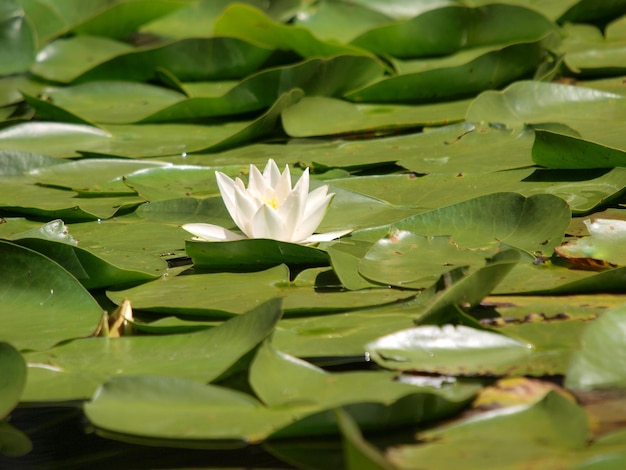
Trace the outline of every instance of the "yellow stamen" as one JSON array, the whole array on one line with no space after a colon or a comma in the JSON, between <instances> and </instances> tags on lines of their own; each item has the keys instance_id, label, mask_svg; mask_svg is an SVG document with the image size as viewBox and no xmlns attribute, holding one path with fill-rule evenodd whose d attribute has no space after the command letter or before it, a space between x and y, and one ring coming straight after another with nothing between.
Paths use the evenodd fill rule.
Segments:
<instances>
[{"instance_id":1,"label":"yellow stamen","mask_svg":"<svg viewBox=\"0 0 626 470\"><path fill-rule=\"evenodd\" d=\"M274 194L270 200L266 201L263 202L267 205L268 205L274 209L277 209L278 207L278 202L276 197Z\"/></svg>"}]
</instances>

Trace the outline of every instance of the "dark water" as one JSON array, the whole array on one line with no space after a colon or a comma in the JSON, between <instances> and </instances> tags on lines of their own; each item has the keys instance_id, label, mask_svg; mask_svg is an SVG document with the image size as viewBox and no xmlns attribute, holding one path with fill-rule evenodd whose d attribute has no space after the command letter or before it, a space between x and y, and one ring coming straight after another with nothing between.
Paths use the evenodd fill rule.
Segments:
<instances>
[{"instance_id":1,"label":"dark water","mask_svg":"<svg viewBox=\"0 0 626 470\"><path fill-rule=\"evenodd\" d=\"M90 470L111 469L119 470L134 469L223 468L246 468L287 469L294 468L269 454L261 446L248 446L243 448L222 450L188 449L149 446L127 443L101 437L90 428L81 410L75 407L52 407L48 408L19 408L13 411L8 421L14 427L28 435L33 445L33 451L21 457L13 458L0 455L0 470L11 470L86 469Z\"/></svg>"}]
</instances>

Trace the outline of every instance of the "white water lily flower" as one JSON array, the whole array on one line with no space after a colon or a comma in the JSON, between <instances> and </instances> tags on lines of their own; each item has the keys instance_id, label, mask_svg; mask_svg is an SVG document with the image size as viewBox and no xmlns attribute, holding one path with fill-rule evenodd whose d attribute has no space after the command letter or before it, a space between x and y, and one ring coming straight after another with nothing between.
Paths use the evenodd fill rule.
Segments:
<instances>
[{"instance_id":1,"label":"white water lily flower","mask_svg":"<svg viewBox=\"0 0 626 470\"><path fill-rule=\"evenodd\" d=\"M332 240L347 233L351 230L318 234L313 234L323 219L334 194L328 194L328 186L324 185L309 193L309 173L307 168L293 189L288 164L281 174L274 160L270 158L262 174L254 165L250 165L249 181L247 189L240 178L232 179L221 172L216 172L217 183L226 207L234 222L248 238L264 238L295 243L312 243ZM182 225L184 229L195 235L198 239L208 241L223 241L236 240L246 238L222 227L210 224L195 223Z\"/></svg>"},{"instance_id":2,"label":"white water lily flower","mask_svg":"<svg viewBox=\"0 0 626 470\"><path fill-rule=\"evenodd\" d=\"M597 219L593 222L588 219L584 221L591 236L582 238L570 244L559 247L559 252L570 257L587 258L591 258L621 263L625 260L624 249L626 245L626 221L610 219Z\"/></svg>"}]
</instances>

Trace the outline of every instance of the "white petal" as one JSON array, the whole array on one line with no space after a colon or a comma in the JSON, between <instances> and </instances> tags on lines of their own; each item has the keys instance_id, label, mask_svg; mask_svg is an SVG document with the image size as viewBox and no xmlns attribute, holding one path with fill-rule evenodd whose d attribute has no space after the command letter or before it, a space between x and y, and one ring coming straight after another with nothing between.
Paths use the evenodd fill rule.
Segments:
<instances>
[{"instance_id":1,"label":"white petal","mask_svg":"<svg viewBox=\"0 0 626 470\"><path fill-rule=\"evenodd\" d=\"M263 173L263 177L266 182L270 187L275 188L278 184L281 175L278 167L273 159L269 159L264 169Z\"/></svg>"},{"instance_id":2,"label":"white petal","mask_svg":"<svg viewBox=\"0 0 626 470\"><path fill-rule=\"evenodd\" d=\"M292 191L291 184L291 176L290 171L288 165L286 165L285 170L273 186L277 204L281 205Z\"/></svg>"},{"instance_id":3,"label":"white petal","mask_svg":"<svg viewBox=\"0 0 626 470\"><path fill-rule=\"evenodd\" d=\"M253 197L246 191L236 187L235 190L235 199L236 209L234 213L230 212L231 216L236 224L248 237L252 238L251 231L251 227L252 219L258 211L262 204L257 199Z\"/></svg>"},{"instance_id":4,"label":"white petal","mask_svg":"<svg viewBox=\"0 0 626 470\"><path fill-rule=\"evenodd\" d=\"M353 230L349 229L347 230L339 231L322 233L320 234L316 234L312 235L303 241L301 243L316 243L326 241L330 241L340 237L349 233Z\"/></svg>"},{"instance_id":5,"label":"white petal","mask_svg":"<svg viewBox=\"0 0 626 470\"><path fill-rule=\"evenodd\" d=\"M298 192L302 194L308 198L309 196L309 170L307 167L293 189L294 192Z\"/></svg>"},{"instance_id":6,"label":"white petal","mask_svg":"<svg viewBox=\"0 0 626 470\"><path fill-rule=\"evenodd\" d=\"M250 165L249 178L247 191L251 196L262 200L266 200L272 194L273 190L269 183L260 172L254 165Z\"/></svg>"},{"instance_id":7,"label":"white petal","mask_svg":"<svg viewBox=\"0 0 626 470\"><path fill-rule=\"evenodd\" d=\"M284 223L276 211L267 205L263 205L254 216L251 223L251 232L249 236L251 238L266 238L284 241L291 241L284 236L286 229Z\"/></svg>"},{"instance_id":8,"label":"white petal","mask_svg":"<svg viewBox=\"0 0 626 470\"><path fill-rule=\"evenodd\" d=\"M301 225L307 201L307 194L299 193L301 192L292 191L283 203L276 210L279 216L284 223L285 229L283 236L285 240L289 240L296 241L302 238L306 238L306 236L300 236L296 235L299 226Z\"/></svg>"},{"instance_id":9,"label":"white petal","mask_svg":"<svg viewBox=\"0 0 626 470\"><path fill-rule=\"evenodd\" d=\"M313 212L317 212L323 206L329 204L329 196L332 200L334 193L327 194L328 188L328 184L320 187L308 194L307 205L306 212L307 210L307 215Z\"/></svg>"},{"instance_id":10,"label":"white petal","mask_svg":"<svg viewBox=\"0 0 626 470\"><path fill-rule=\"evenodd\" d=\"M198 238L207 241L226 241L239 240L245 238L218 225L200 223L184 224L182 228L194 235Z\"/></svg>"},{"instance_id":11,"label":"white petal","mask_svg":"<svg viewBox=\"0 0 626 470\"><path fill-rule=\"evenodd\" d=\"M315 191L317 193L313 199L313 204L311 204L311 196L314 193L310 193L305 210L302 218L299 222L294 235L294 238L299 239L305 239L315 232L315 231L321 223L326 213L328 206L334 195L333 193L321 196L319 195L323 194L321 190L327 190L323 187Z\"/></svg>"},{"instance_id":12,"label":"white petal","mask_svg":"<svg viewBox=\"0 0 626 470\"><path fill-rule=\"evenodd\" d=\"M216 171L215 173L217 182L222 198L227 209L231 215L236 209L236 207L234 195L236 183L232 179L222 172ZM236 179L240 182L239 178Z\"/></svg>"}]
</instances>

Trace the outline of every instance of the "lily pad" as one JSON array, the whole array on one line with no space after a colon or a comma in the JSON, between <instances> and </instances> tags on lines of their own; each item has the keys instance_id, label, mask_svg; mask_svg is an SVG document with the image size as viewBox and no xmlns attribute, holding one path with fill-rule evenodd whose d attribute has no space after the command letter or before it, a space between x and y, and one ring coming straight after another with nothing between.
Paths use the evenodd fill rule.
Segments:
<instances>
[{"instance_id":1,"label":"lily pad","mask_svg":"<svg viewBox=\"0 0 626 470\"><path fill-rule=\"evenodd\" d=\"M444 273L460 267L480 267L484 265L485 259L493 253L486 251L460 249L450 237L426 237L406 231L399 230L392 232L377 242L359 263L359 274L380 284L387 284L405 288L425 288L431 285Z\"/></svg>"},{"instance_id":2,"label":"lily pad","mask_svg":"<svg viewBox=\"0 0 626 470\"><path fill-rule=\"evenodd\" d=\"M78 281L68 272L52 260L32 250L4 241L0 241L0 250L3 261L1 268L3 281L0 287L0 297L4 298L0 311L0 340L9 342L18 349L47 349L60 342L71 339L89 336L96 328L102 313L100 306ZM17 311L22 312L17 316L13 313Z\"/></svg>"},{"instance_id":3,"label":"lily pad","mask_svg":"<svg viewBox=\"0 0 626 470\"><path fill-rule=\"evenodd\" d=\"M331 184L384 200L395 205L413 205L426 209L433 209L483 195L501 191L511 191L527 196L538 194L552 194L566 201L575 215L588 213L609 201L618 200L626 185L626 170L621 168L590 170L554 170L528 168L523 169L492 172L487 179L484 173L454 174L431 174L418 177L412 174L363 176L331 180Z\"/></svg>"},{"instance_id":4,"label":"lily pad","mask_svg":"<svg viewBox=\"0 0 626 470\"><path fill-rule=\"evenodd\" d=\"M29 371L26 388L22 400L27 401L60 401L90 398L100 384L113 376L156 375L187 379L202 383L214 380L226 372L270 333L281 315L279 298L258 304L248 314L239 316L215 328L194 333L169 335L156 338L143 336L126 336L118 338L93 338L70 342L41 353L27 353L25 357L28 363ZM155 339L158 344L155 349Z\"/></svg>"},{"instance_id":5,"label":"lily pad","mask_svg":"<svg viewBox=\"0 0 626 470\"><path fill-rule=\"evenodd\" d=\"M391 303L412 296L412 292L384 289L373 290L365 293L358 292L336 295L331 292L317 292L312 283L289 283L289 269L284 264L264 271L236 273L224 272L208 274L181 275L169 278L165 278L122 291L108 291L107 296L117 304L126 298L130 299L134 307L142 310L163 313L193 315L208 318L226 318L243 313L263 301L276 297L284 298L284 315L305 315L343 312L371 306Z\"/></svg>"},{"instance_id":6,"label":"lily pad","mask_svg":"<svg viewBox=\"0 0 626 470\"><path fill-rule=\"evenodd\" d=\"M546 52L543 39L500 46L489 46L472 50L462 51L447 58L417 61L413 64L401 66L400 74L379 81L353 91L345 95L347 99L357 102L383 102L388 103L429 102L463 98L485 90L504 86L515 80L533 73L543 60Z\"/></svg>"},{"instance_id":7,"label":"lily pad","mask_svg":"<svg viewBox=\"0 0 626 470\"><path fill-rule=\"evenodd\" d=\"M39 54L40 59L31 69L35 74L48 80L65 83L82 83L99 80L117 80L146 81L153 79L158 68L165 68L182 80L201 80L239 78L253 72L266 61L271 53L271 49L260 47L233 37L189 38L149 47L135 48L125 43L106 38L79 34L73 37L57 39L45 47ZM197 61L197 56L204 56L207 60ZM65 61L66 56L72 56L75 60Z\"/></svg>"},{"instance_id":8,"label":"lily pad","mask_svg":"<svg viewBox=\"0 0 626 470\"><path fill-rule=\"evenodd\" d=\"M504 408L473 417L430 432L420 434L419 438L426 443L406 445L389 451L388 458L400 468L413 468L417 465L436 465L446 469L462 467L469 468L483 468L490 465L505 467L513 465L522 466L528 464L541 465L547 468L557 465L571 468L575 462L591 461L594 453L586 451L588 432L587 418L584 409L556 392L550 392L543 400L531 405ZM487 440L495 444L486 452L481 443Z\"/></svg>"},{"instance_id":9,"label":"lily pad","mask_svg":"<svg viewBox=\"0 0 626 470\"><path fill-rule=\"evenodd\" d=\"M581 342L581 349L574 354L567 372L566 381L568 387L573 389L626 388L626 375L623 368L619 366L626 355L623 339L626 332L626 308L622 306L610 310L602 314L599 318L589 325L582 335Z\"/></svg>"},{"instance_id":10,"label":"lily pad","mask_svg":"<svg viewBox=\"0 0 626 470\"><path fill-rule=\"evenodd\" d=\"M137 194L123 182L122 176L144 169L165 166L160 162L154 162L142 160L96 159L84 159L78 161L65 163L61 165L49 166L32 170L28 173L36 182L42 185L72 190L82 194L99 195L106 196L124 194Z\"/></svg>"},{"instance_id":11,"label":"lily pad","mask_svg":"<svg viewBox=\"0 0 626 470\"><path fill-rule=\"evenodd\" d=\"M114 222L98 224L94 226L80 225L70 228L70 232L81 241L73 244L65 243L57 238L32 231L14 235L10 237L16 244L27 247L43 254L56 261L67 270L88 289L102 288L137 283L156 279L167 271L166 258L182 254L185 234L181 229L160 224L126 224Z\"/></svg>"},{"instance_id":12,"label":"lily pad","mask_svg":"<svg viewBox=\"0 0 626 470\"><path fill-rule=\"evenodd\" d=\"M0 420L4 418L18 403L26 382L26 365L20 353L16 350L8 343L4 342L0 342L0 363L3 373L0 382Z\"/></svg>"},{"instance_id":13,"label":"lily pad","mask_svg":"<svg viewBox=\"0 0 626 470\"><path fill-rule=\"evenodd\" d=\"M476 248L484 248L493 247L501 243L527 251L538 252L546 252L560 243L571 218L569 209L562 199L546 194L540 194L526 198L516 193L494 193L410 217L394 223L393 227L425 236L451 236L459 247ZM376 240L388 232L390 225L353 232L352 236L357 239Z\"/></svg>"},{"instance_id":14,"label":"lily pad","mask_svg":"<svg viewBox=\"0 0 626 470\"><path fill-rule=\"evenodd\" d=\"M417 106L352 104L348 102L330 98L320 97L305 97L298 103L284 111L282 115L282 122L286 132L293 137L309 137L313 136L375 132L379 133L392 132L404 129L445 124L461 120L468 105L467 101Z\"/></svg>"},{"instance_id":15,"label":"lily pad","mask_svg":"<svg viewBox=\"0 0 626 470\"><path fill-rule=\"evenodd\" d=\"M328 265L329 261L327 254L323 251L316 248L297 244L266 239L246 239L234 241L220 242L186 241L186 252L192 259L195 266L216 270L255 270L283 264L295 266L301 265L308 266Z\"/></svg>"},{"instance_id":16,"label":"lily pad","mask_svg":"<svg viewBox=\"0 0 626 470\"><path fill-rule=\"evenodd\" d=\"M543 36L554 29L554 24L542 15L530 9L514 5L492 4L477 8L469 8L461 5L445 6L430 9L409 20L394 22L371 28L352 40L351 43L380 55L388 55L400 58L439 56L447 55L464 48L478 47L490 44L504 44L533 39ZM516 17L515 26L509 25L504 18Z\"/></svg>"},{"instance_id":17,"label":"lily pad","mask_svg":"<svg viewBox=\"0 0 626 470\"><path fill-rule=\"evenodd\" d=\"M22 72L26 72L34 59L35 45L35 34L31 24L25 17L23 9L19 1L9 0L4 4L0 14L0 76Z\"/></svg>"},{"instance_id":18,"label":"lily pad","mask_svg":"<svg viewBox=\"0 0 626 470\"><path fill-rule=\"evenodd\" d=\"M479 330L460 325L445 325L441 326L421 326L392 333L367 344L366 348L373 360L383 367L396 370L414 371L443 374L496 374L505 372L510 367L526 361L532 352L532 345L497 333Z\"/></svg>"}]
</instances>

